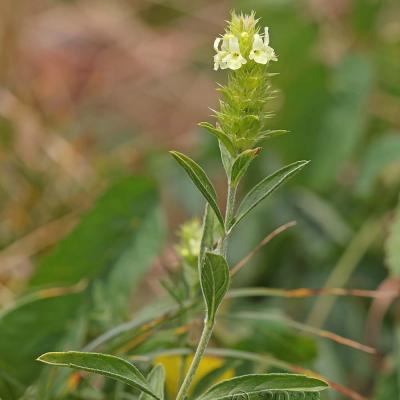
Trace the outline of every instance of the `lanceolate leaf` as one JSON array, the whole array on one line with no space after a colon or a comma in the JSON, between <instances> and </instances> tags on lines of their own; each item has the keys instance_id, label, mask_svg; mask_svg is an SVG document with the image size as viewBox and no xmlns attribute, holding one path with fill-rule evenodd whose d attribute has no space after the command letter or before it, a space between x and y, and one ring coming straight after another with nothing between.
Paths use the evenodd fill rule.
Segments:
<instances>
[{"instance_id":1,"label":"lanceolate leaf","mask_svg":"<svg viewBox=\"0 0 400 400\"><path fill-rule=\"evenodd\" d=\"M147 380L135 366L129 362L121 358L109 355L97 353L75 352L51 352L44 354L37 359L40 361L51 365L67 367L99 374L111 378L129 385L147 394L156 399L161 399L151 389Z\"/></svg>"},{"instance_id":2,"label":"lanceolate leaf","mask_svg":"<svg viewBox=\"0 0 400 400\"><path fill-rule=\"evenodd\" d=\"M225 295L229 287L230 278L229 269L226 261L223 256L217 254L206 252L205 257L204 264L201 270L201 285L207 311L207 320L212 321L215 317L217 310Z\"/></svg>"},{"instance_id":3,"label":"lanceolate leaf","mask_svg":"<svg viewBox=\"0 0 400 400\"><path fill-rule=\"evenodd\" d=\"M288 179L300 171L303 167L309 163L309 161L298 161L282 168L265 178L254 187L250 191L245 197L238 208L237 215L232 225L232 227L238 223L255 207L263 200L277 189Z\"/></svg>"},{"instance_id":4,"label":"lanceolate leaf","mask_svg":"<svg viewBox=\"0 0 400 400\"><path fill-rule=\"evenodd\" d=\"M230 177L232 165L234 161L235 158L229 152L221 141L219 141L219 147L221 158L222 163L227 176L228 177Z\"/></svg>"},{"instance_id":5,"label":"lanceolate leaf","mask_svg":"<svg viewBox=\"0 0 400 400\"><path fill-rule=\"evenodd\" d=\"M235 157L236 153L234 144L232 142L227 134L220 129L215 127L211 124L206 122L202 122L198 124L198 125L204 128L210 133L219 139L224 145L231 155L231 156Z\"/></svg>"},{"instance_id":6,"label":"lanceolate leaf","mask_svg":"<svg viewBox=\"0 0 400 400\"><path fill-rule=\"evenodd\" d=\"M259 153L260 153L261 149L259 146L258 148L246 150L241 153L235 160L232 166L231 173L231 183L235 186L237 186L240 180L243 176L247 170L250 164Z\"/></svg>"},{"instance_id":7,"label":"lanceolate leaf","mask_svg":"<svg viewBox=\"0 0 400 400\"><path fill-rule=\"evenodd\" d=\"M200 246L200 252L198 260L199 271L201 271L206 251L210 251L213 249L214 241L214 237L215 225L216 221L214 212L207 203L206 205L203 220L202 232L202 236Z\"/></svg>"},{"instance_id":8,"label":"lanceolate leaf","mask_svg":"<svg viewBox=\"0 0 400 400\"><path fill-rule=\"evenodd\" d=\"M213 186L205 172L198 164L191 159L185 155L179 152L175 151L170 151L171 154L175 159L185 170L193 182L203 195L213 209L218 219L224 228L224 223L223 218L218 206L217 201L217 197L216 192Z\"/></svg>"},{"instance_id":9,"label":"lanceolate leaf","mask_svg":"<svg viewBox=\"0 0 400 400\"><path fill-rule=\"evenodd\" d=\"M158 364L151 370L147 378L149 385L153 392L159 399L163 400L164 398L165 373L165 370L162 364ZM142 392L140 396L139 395L139 400L152 400L153 397L147 394Z\"/></svg>"},{"instance_id":10,"label":"lanceolate leaf","mask_svg":"<svg viewBox=\"0 0 400 400\"><path fill-rule=\"evenodd\" d=\"M265 374L245 375L221 382L210 389L204 394L197 399L200 400L229 400L241 395L247 400L254 400L262 398L276 398L272 395L280 393L281 398L295 399L296 394L301 395L303 400L315 400L319 398L318 393L328 388L328 384L321 380L302 375L292 374Z\"/></svg>"}]
</instances>

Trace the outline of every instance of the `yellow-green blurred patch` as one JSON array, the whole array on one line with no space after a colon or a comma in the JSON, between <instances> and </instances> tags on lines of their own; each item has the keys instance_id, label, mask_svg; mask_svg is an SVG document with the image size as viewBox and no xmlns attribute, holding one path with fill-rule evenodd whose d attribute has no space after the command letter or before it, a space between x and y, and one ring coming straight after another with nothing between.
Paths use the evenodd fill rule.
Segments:
<instances>
[{"instance_id":1,"label":"yellow-green blurred patch","mask_svg":"<svg viewBox=\"0 0 400 400\"><path fill-rule=\"evenodd\" d=\"M163 364L166 370L166 391L169 396L172 396L176 394L179 388L180 379L180 375L182 368L182 363L185 363L184 368L184 372L187 372L194 356L181 357L183 356L161 356L154 359L155 363L159 363ZM202 360L192 383L192 389L206 376L212 372L224 366L225 361L221 358L209 356L205 356ZM219 375L219 378L210 383L216 383L223 380L231 378L234 376L234 369L230 368Z\"/></svg>"}]
</instances>

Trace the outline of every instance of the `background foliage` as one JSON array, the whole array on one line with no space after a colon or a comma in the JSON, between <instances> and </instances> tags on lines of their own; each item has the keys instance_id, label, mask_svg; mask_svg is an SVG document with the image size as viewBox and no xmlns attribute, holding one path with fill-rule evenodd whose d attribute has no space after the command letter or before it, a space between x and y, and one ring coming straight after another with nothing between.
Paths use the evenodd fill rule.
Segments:
<instances>
[{"instance_id":1,"label":"background foliage","mask_svg":"<svg viewBox=\"0 0 400 400\"><path fill-rule=\"evenodd\" d=\"M149 354L163 348L176 348L176 324L155 325L150 341L142 324L166 306L164 289L157 282L177 266L174 247L176 227L188 217L201 214L202 200L167 155L167 149L178 148L202 163L213 178L221 199L226 189L219 184L224 177L213 172L219 154L214 139L195 126L211 113L206 107L216 105L215 81L224 78L212 71L212 40L221 30L230 8L247 11L253 8L271 29L271 41L280 59L272 67L281 73L272 80L279 93L272 105L278 116L271 120L271 129L288 129L293 135L270 140L243 185L249 188L268 172L297 159L312 159L306 170L249 217L251 221L232 240L231 264L235 264L274 228L294 218L298 225L272 241L245 266L235 279L237 285L288 288L346 287L391 292L400 290L400 218L398 208L400 181L400 8L397 0L318 0L208 1L204 0L82 1L5 1L0 2L0 203L0 306L0 398L67 398L117 398L125 389L106 381L102 394L95 389L103 383L57 370L43 370L33 359L45 351L61 349L97 349L125 355ZM227 311L238 311L247 324L238 330L237 314L217 326L214 347L228 345L242 351L256 350L280 361L312 369L375 400L399 396L399 310L394 298L320 297L298 299L276 297L234 301ZM377 348L379 354L369 355L312 334L320 327ZM221 376L232 368L248 371L247 363L223 363L219 357L213 373ZM287 319L307 324L313 332L301 330ZM271 370L283 368L281 364L268 362ZM106 331L112 336L95 342ZM199 328L194 325L188 331L194 335ZM248 311L259 312L254 320ZM76 387L80 397L71 397ZM166 236L166 222L172 235Z\"/></svg>"}]
</instances>

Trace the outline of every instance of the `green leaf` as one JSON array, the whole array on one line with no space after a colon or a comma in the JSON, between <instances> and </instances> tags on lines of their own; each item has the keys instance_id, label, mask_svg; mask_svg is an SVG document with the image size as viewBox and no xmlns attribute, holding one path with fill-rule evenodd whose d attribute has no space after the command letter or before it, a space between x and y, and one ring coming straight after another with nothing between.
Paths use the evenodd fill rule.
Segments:
<instances>
[{"instance_id":1,"label":"green leaf","mask_svg":"<svg viewBox=\"0 0 400 400\"><path fill-rule=\"evenodd\" d=\"M94 205L82 218L80 222L70 234L56 245L39 263L37 270L33 275L30 285L34 287L56 285L72 285L83 280L96 282L97 294L101 294L92 304L101 310L96 313L102 316L102 324L106 327L111 326L125 319L130 296L161 249L164 239L165 228L159 204L157 188L154 180L144 177L129 177L115 183L96 201ZM89 296L93 291L86 291Z\"/></svg>"},{"instance_id":2,"label":"green leaf","mask_svg":"<svg viewBox=\"0 0 400 400\"><path fill-rule=\"evenodd\" d=\"M222 163L227 176L228 177L230 177L232 165L234 160L234 156L232 156L221 141L219 141L219 147L221 158Z\"/></svg>"},{"instance_id":3,"label":"green leaf","mask_svg":"<svg viewBox=\"0 0 400 400\"><path fill-rule=\"evenodd\" d=\"M230 361L226 362L221 366L213 369L202 377L195 385L193 389L192 396L195 398L199 397L203 393L217 382L222 381L221 376L222 376L229 371L230 374L240 362L230 360Z\"/></svg>"},{"instance_id":4,"label":"green leaf","mask_svg":"<svg viewBox=\"0 0 400 400\"><path fill-rule=\"evenodd\" d=\"M291 398L290 394L296 395L297 394L306 394L302 399L307 400L317 399L314 395L328 388L328 384L321 380L302 375L292 374L282 374L276 373L274 374L263 374L245 375L224 381L214 386L197 399L200 400L229 400L236 396L242 395L247 400L255 400L267 395L280 392L286 398Z\"/></svg>"},{"instance_id":5,"label":"green leaf","mask_svg":"<svg viewBox=\"0 0 400 400\"><path fill-rule=\"evenodd\" d=\"M203 217L202 234L200 246L200 251L198 264L200 272L204 261L205 252L212 251L215 243L216 227L218 227L216 219L215 214L208 204L207 204L205 208L204 216Z\"/></svg>"},{"instance_id":6,"label":"green leaf","mask_svg":"<svg viewBox=\"0 0 400 400\"><path fill-rule=\"evenodd\" d=\"M386 263L390 271L393 276L400 276L400 203L399 203L390 229L390 233L385 245L386 259Z\"/></svg>"},{"instance_id":7,"label":"green leaf","mask_svg":"<svg viewBox=\"0 0 400 400\"><path fill-rule=\"evenodd\" d=\"M121 358L109 355L97 353L76 352L72 351L70 352L52 352L41 355L37 360L44 363L56 366L61 366L96 373L111 378L129 385L148 394L153 398L160 399L151 389L146 379L134 365L127 361Z\"/></svg>"},{"instance_id":8,"label":"green leaf","mask_svg":"<svg viewBox=\"0 0 400 400\"><path fill-rule=\"evenodd\" d=\"M175 151L170 151L171 154L175 159L185 170L193 182L203 195L213 209L217 217L220 222L222 227L224 227L224 223L223 218L218 206L217 201L217 195L215 190L213 186L205 172L198 164L191 159L185 155L179 152Z\"/></svg>"},{"instance_id":9,"label":"green leaf","mask_svg":"<svg viewBox=\"0 0 400 400\"><path fill-rule=\"evenodd\" d=\"M158 364L151 370L147 378L149 385L153 392L159 399L163 400L164 398L165 375L165 370L163 364ZM144 393L140 393L139 400L151 400L152 396Z\"/></svg>"},{"instance_id":10,"label":"green leaf","mask_svg":"<svg viewBox=\"0 0 400 400\"><path fill-rule=\"evenodd\" d=\"M217 310L225 295L229 287L230 279L229 267L224 257L220 255L208 252L205 255L205 261L201 271L201 286L207 310L207 320L210 321L214 320Z\"/></svg>"},{"instance_id":11,"label":"green leaf","mask_svg":"<svg viewBox=\"0 0 400 400\"><path fill-rule=\"evenodd\" d=\"M110 267L119 262L124 264L121 268L121 276L126 273L135 275L125 276L125 283L133 278L137 279L151 263L161 245L163 228L159 213L158 196L154 180L143 177L129 177L113 185L96 201L94 206L82 219L78 226L45 257L40 262L38 268L31 281L31 286L40 286L54 284L71 285L79 282L84 279L91 279L96 278L110 271ZM158 242L149 244L150 251L145 255L143 251L143 246L148 246L146 240L154 240L147 233L151 230ZM129 267L126 262L123 257L130 259ZM132 260L135 260L135 267L132 269ZM140 256L136 256L136 251L141 251ZM137 241L141 241L141 247L137 246Z\"/></svg>"},{"instance_id":12,"label":"green leaf","mask_svg":"<svg viewBox=\"0 0 400 400\"><path fill-rule=\"evenodd\" d=\"M236 187L239 183L240 180L243 176L247 170L250 164L254 159L261 151L261 147L256 148L243 151L235 160L232 166L231 173L231 183Z\"/></svg>"},{"instance_id":13,"label":"green leaf","mask_svg":"<svg viewBox=\"0 0 400 400\"><path fill-rule=\"evenodd\" d=\"M236 225L255 207L263 200L277 189L288 179L300 171L303 167L309 163L309 161L297 161L282 168L265 178L254 187L250 191L245 197L238 208L237 215L231 227L232 228Z\"/></svg>"},{"instance_id":14,"label":"green leaf","mask_svg":"<svg viewBox=\"0 0 400 400\"><path fill-rule=\"evenodd\" d=\"M36 399L45 400L64 399L66 393L70 391L70 387L71 377L75 372L72 370L54 367L50 368L43 365L44 368L41 372L39 379L36 380L34 386L34 394ZM85 311L83 309L80 313L76 311L74 321L68 324L68 331L57 346L50 349L52 351L61 351L67 348L76 348L81 349L84 345L87 338L89 321ZM35 360L35 368L37 369L38 365Z\"/></svg>"},{"instance_id":15,"label":"green leaf","mask_svg":"<svg viewBox=\"0 0 400 400\"><path fill-rule=\"evenodd\" d=\"M211 124L206 122L202 122L198 124L199 126L204 128L210 133L216 137L217 137L217 139L223 143L225 147L231 155L231 156L235 157L236 156L236 152L235 147L233 143L230 139L228 135L220 129L215 127Z\"/></svg>"},{"instance_id":16,"label":"green leaf","mask_svg":"<svg viewBox=\"0 0 400 400\"><path fill-rule=\"evenodd\" d=\"M76 317L79 306L83 300L83 293L65 289L50 289L37 292L17 301L16 305L0 314L0 371L27 386L31 384L38 376L41 371L34 359L43 353L55 349L67 333Z\"/></svg>"}]
</instances>

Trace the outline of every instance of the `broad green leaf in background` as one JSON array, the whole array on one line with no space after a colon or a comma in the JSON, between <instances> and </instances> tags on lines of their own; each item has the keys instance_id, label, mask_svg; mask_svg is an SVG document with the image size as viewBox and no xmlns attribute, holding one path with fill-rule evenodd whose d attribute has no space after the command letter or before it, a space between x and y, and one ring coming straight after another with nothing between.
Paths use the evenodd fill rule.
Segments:
<instances>
[{"instance_id":1,"label":"broad green leaf in background","mask_svg":"<svg viewBox=\"0 0 400 400\"><path fill-rule=\"evenodd\" d=\"M359 194L365 196L370 195L378 178L383 175L387 168L397 163L400 169L400 133L394 133L381 135L371 142L363 156L359 171L360 171L356 186L356 189ZM395 178L399 176L397 172Z\"/></svg>"},{"instance_id":2,"label":"broad green leaf in background","mask_svg":"<svg viewBox=\"0 0 400 400\"><path fill-rule=\"evenodd\" d=\"M164 398L165 375L165 370L163 364L158 364L151 370L147 378L149 385L153 392L159 399L163 400ZM145 393L141 393L138 400L151 400L153 397Z\"/></svg>"},{"instance_id":3,"label":"broad green leaf in background","mask_svg":"<svg viewBox=\"0 0 400 400\"><path fill-rule=\"evenodd\" d=\"M220 129L215 127L211 124L206 122L202 122L198 124L199 126L204 128L210 133L215 136L218 140L222 142L232 157L235 157L236 153L235 147L234 145L227 134Z\"/></svg>"},{"instance_id":4,"label":"broad green leaf in background","mask_svg":"<svg viewBox=\"0 0 400 400\"><path fill-rule=\"evenodd\" d=\"M302 375L292 374L277 374L257 374L240 376L220 383L214 386L203 395L198 398L198 400L228 400L240 395L247 396L246 399L256 399L263 395L267 395L276 392L281 392L284 397L284 392L293 393L305 393L304 399L316 399L312 394L318 393L328 388L328 384L321 380ZM306 397L308 393L310 396Z\"/></svg>"},{"instance_id":5,"label":"broad green leaf in background","mask_svg":"<svg viewBox=\"0 0 400 400\"><path fill-rule=\"evenodd\" d=\"M31 288L39 286L71 285L85 280L89 283L102 279L112 316L116 319L117 314L115 310L123 314L126 309L129 295L162 246L164 227L160 215L157 192L153 180L140 177L129 177L115 184L99 199L74 230L40 261L38 269L32 277ZM58 349L73 320L79 314L81 306L87 305L88 290L80 289L80 293L70 293L76 289L74 285L71 289L54 289L42 290L17 302L16 306L0 315L0 368L28 386L38 375L42 369L33 361L36 357L45 352Z\"/></svg>"},{"instance_id":6,"label":"broad green leaf in background","mask_svg":"<svg viewBox=\"0 0 400 400\"><path fill-rule=\"evenodd\" d=\"M109 355L97 353L73 352L51 352L41 355L37 360L44 363L56 366L68 367L79 370L87 371L105 376L127 384L137 389L150 395L153 398L160 399L151 389L147 380L135 366L129 362L121 358Z\"/></svg>"},{"instance_id":7,"label":"broad green leaf in background","mask_svg":"<svg viewBox=\"0 0 400 400\"><path fill-rule=\"evenodd\" d=\"M332 92L315 143L314 154L310 157L313 161L313 168L309 170L310 178L313 184L320 188L325 188L334 181L346 161L352 154L362 137L368 116L367 110L369 94L371 89L373 76L370 63L367 58L357 55L350 55L345 58L333 75L332 84Z\"/></svg>"},{"instance_id":8,"label":"broad green leaf in background","mask_svg":"<svg viewBox=\"0 0 400 400\"><path fill-rule=\"evenodd\" d=\"M220 222L222 227L224 227L224 223L223 218L218 206L217 201L217 195L215 190L213 186L208 177L202 168L195 162L191 159L185 155L176 151L170 151L171 154L180 165L184 168L188 175L199 190L213 209L217 217Z\"/></svg>"},{"instance_id":9,"label":"broad green leaf in background","mask_svg":"<svg viewBox=\"0 0 400 400\"><path fill-rule=\"evenodd\" d=\"M121 321L127 312L128 301L134 289L161 249L164 238L164 224L160 209L155 182L151 179L143 177L128 177L111 186L95 203L93 207L82 219L75 229L39 262L38 267L31 280L31 287L55 285L71 285L83 280L95 280L97 289L101 287L107 310L104 314L109 316L109 320L101 322L107 326Z\"/></svg>"},{"instance_id":10,"label":"broad green leaf in background","mask_svg":"<svg viewBox=\"0 0 400 400\"><path fill-rule=\"evenodd\" d=\"M393 276L400 276L400 202L395 213L390 231L390 234L387 240L385 245L386 255L386 263L390 271Z\"/></svg>"},{"instance_id":11,"label":"broad green leaf in background","mask_svg":"<svg viewBox=\"0 0 400 400\"><path fill-rule=\"evenodd\" d=\"M201 271L201 286L207 310L207 320L210 321L214 320L217 310L225 295L229 287L230 277L228 265L224 257L220 255L208 252L205 255L205 261Z\"/></svg>"},{"instance_id":12,"label":"broad green leaf in background","mask_svg":"<svg viewBox=\"0 0 400 400\"><path fill-rule=\"evenodd\" d=\"M47 255L41 261L31 281L31 287L55 284L69 285L74 284L84 279L91 279L96 278L107 273L107 269L121 268L122 272L113 270L115 275L123 275L125 282L118 282L125 285L127 281L137 278L149 265L161 246L163 226L159 213L157 191L153 180L143 177L129 177L113 185L98 199L93 207L82 219L78 226ZM126 257L131 260L128 266ZM139 257L136 252L140 253Z\"/></svg>"},{"instance_id":13,"label":"broad green leaf in background","mask_svg":"<svg viewBox=\"0 0 400 400\"><path fill-rule=\"evenodd\" d=\"M234 222L230 228L232 228L236 225L255 207L263 200L277 189L288 179L300 171L303 167L309 163L309 161L297 161L282 168L265 178L254 187L249 192L242 201L238 209Z\"/></svg>"},{"instance_id":14,"label":"broad green leaf in background","mask_svg":"<svg viewBox=\"0 0 400 400\"><path fill-rule=\"evenodd\" d=\"M236 187L239 183L241 179L246 172L250 164L254 159L261 151L261 147L256 148L243 151L235 160L232 166L231 173L231 183Z\"/></svg>"},{"instance_id":15,"label":"broad green leaf in background","mask_svg":"<svg viewBox=\"0 0 400 400\"><path fill-rule=\"evenodd\" d=\"M45 352L57 348L60 341L68 331L68 327L76 317L77 310L83 299L82 293L73 293L57 294L57 289L50 289L41 291L18 301L16 305L0 314L0 369L15 380L20 382L27 386L39 375L40 369L35 361L36 357Z\"/></svg>"}]
</instances>

